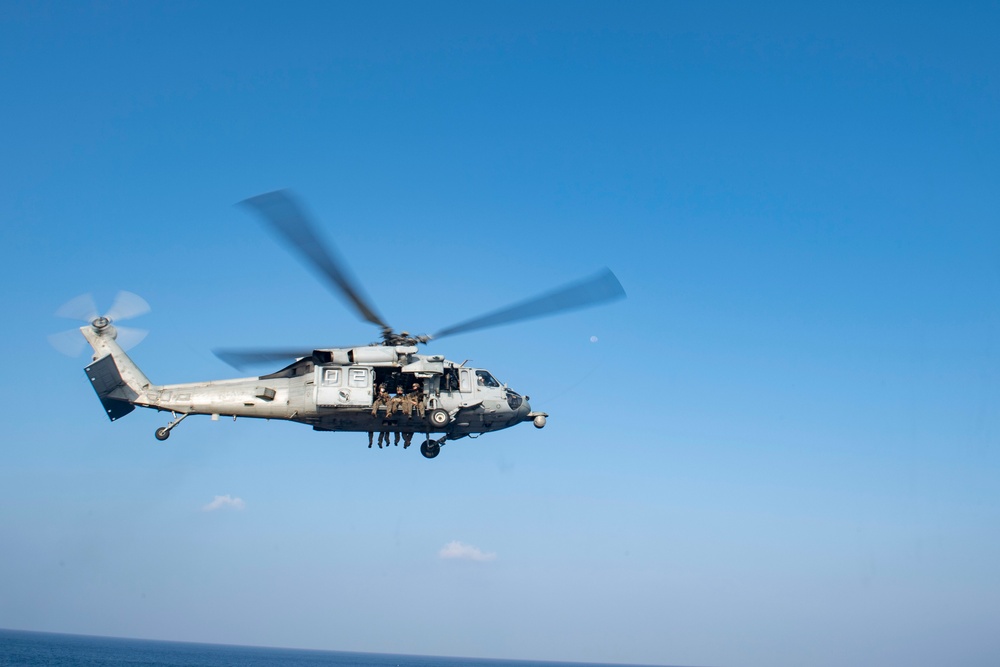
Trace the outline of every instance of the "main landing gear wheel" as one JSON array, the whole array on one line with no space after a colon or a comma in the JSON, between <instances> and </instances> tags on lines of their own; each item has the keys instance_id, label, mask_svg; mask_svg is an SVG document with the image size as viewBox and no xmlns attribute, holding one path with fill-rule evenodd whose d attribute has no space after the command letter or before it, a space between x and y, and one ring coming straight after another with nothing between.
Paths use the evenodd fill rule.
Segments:
<instances>
[{"instance_id":1,"label":"main landing gear wheel","mask_svg":"<svg viewBox=\"0 0 1000 667\"><path fill-rule=\"evenodd\" d=\"M420 445L420 450L422 455L429 459L435 458L440 452L440 444L436 440L429 439Z\"/></svg>"},{"instance_id":2,"label":"main landing gear wheel","mask_svg":"<svg viewBox=\"0 0 1000 667\"><path fill-rule=\"evenodd\" d=\"M442 409L433 409L428 414L428 420L431 425L436 428L444 428L451 420L449 413Z\"/></svg>"}]
</instances>

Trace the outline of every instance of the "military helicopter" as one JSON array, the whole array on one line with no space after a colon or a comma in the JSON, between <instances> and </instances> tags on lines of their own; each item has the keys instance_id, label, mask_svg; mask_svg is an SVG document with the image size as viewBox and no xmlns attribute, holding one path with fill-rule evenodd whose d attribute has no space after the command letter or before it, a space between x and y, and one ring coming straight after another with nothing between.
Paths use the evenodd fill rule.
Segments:
<instances>
[{"instance_id":1,"label":"military helicopter","mask_svg":"<svg viewBox=\"0 0 1000 667\"><path fill-rule=\"evenodd\" d=\"M340 297L364 320L381 328L381 340L364 346L276 350L215 350L217 357L239 369L258 363L291 361L279 370L255 377L194 383L160 385L152 383L125 352L125 338L135 343L142 333L114 325L116 321L148 312L148 305L138 296L122 291L107 314L100 316L87 294L67 304L55 314L83 319L88 323L79 329L93 350L93 362L84 369L111 422L141 407L171 412L173 420L155 431L155 438L165 442L174 428L190 415L202 415L289 420L309 425L318 431L368 432L370 448L373 433L387 434L403 434L405 450L415 433L426 437L419 450L428 460L437 456L444 443L529 422L541 430L546 424L547 413L532 410L527 399L496 379L489 371L448 360L440 354L418 354L418 346L452 335L608 302L625 297L624 289L610 269L544 294L443 329L432 335L412 335L388 326L350 278L343 264L320 238L295 198L283 189L240 202L254 212L322 277L336 296Z\"/></svg>"}]
</instances>

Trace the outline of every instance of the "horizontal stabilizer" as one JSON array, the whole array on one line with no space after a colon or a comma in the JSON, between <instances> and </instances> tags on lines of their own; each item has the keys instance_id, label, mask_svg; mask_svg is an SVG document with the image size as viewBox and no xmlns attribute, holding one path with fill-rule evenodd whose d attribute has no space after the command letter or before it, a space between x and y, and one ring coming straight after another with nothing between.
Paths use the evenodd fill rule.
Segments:
<instances>
[{"instance_id":1,"label":"horizontal stabilizer","mask_svg":"<svg viewBox=\"0 0 1000 667\"><path fill-rule=\"evenodd\" d=\"M132 403L139 395L125 383L117 366L111 355L106 355L85 369L87 375L111 421L115 421L133 411L135 407Z\"/></svg>"}]
</instances>

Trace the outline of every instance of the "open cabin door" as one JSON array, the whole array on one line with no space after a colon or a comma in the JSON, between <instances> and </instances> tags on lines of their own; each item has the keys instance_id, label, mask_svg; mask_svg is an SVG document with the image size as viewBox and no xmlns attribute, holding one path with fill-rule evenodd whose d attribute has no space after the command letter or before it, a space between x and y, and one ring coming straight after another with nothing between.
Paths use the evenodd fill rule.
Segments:
<instances>
[{"instance_id":1,"label":"open cabin door","mask_svg":"<svg viewBox=\"0 0 1000 667\"><path fill-rule=\"evenodd\" d=\"M316 403L318 407L370 407L373 402L373 385L374 371L372 367L366 366L340 366L332 367L316 367Z\"/></svg>"}]
</instances>

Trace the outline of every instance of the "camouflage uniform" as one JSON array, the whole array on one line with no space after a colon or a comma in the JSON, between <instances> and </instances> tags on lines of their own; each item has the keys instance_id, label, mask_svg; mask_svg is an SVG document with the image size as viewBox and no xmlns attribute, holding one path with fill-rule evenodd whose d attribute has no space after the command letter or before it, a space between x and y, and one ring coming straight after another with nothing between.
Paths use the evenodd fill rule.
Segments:
<instances>
[{"instance_id":1,"label":"camouflage uniform","mask_svg":"<svg viewBox=\"0 0 1000 667\"><path fill-rule=\"evenodd\" d=\"M377 418L379 407L384 405L388 407L390 397L383 383L379 388L379 394L374 398L371 414L373 418ZM379 432L378 445L381 450L384 439L387 447L389 442L388 433L383 430ZM369 443L369 448L372 448L373 431L368 431Z\"/></svg>"},{"instance_id":2,"label":"camouflage uniform","mask_svg":"<svg viewBox=\"0 0 1000 667\"><path fill-rule=\"evenodd\" d=\"M404 411L408 418L412 413L412 409L416 406L419 417L422 418L425 416L425 409L423 399L424 398L422 390L418 382L414 382L412 386L412 391L405 396Z\"/></svg>"},{"instance_id":3,"label":"camouflage uniform","mask_svg":"<svg viewBox=\"0 0 1000 667\"><path fill-rule=\"evenodd\" d=\"M402 409L406 401L402 387L398 386L396 391L396 395L388 399L387 403L386 414L387 418L391 417L397 410Z\"/></svg>"},{"instance_id":4,"label":"camouflage uniform","mask_svg":"<svg viewBox=\"0 0 1000 667\"><path fill-rule=\"evenodd\" d=\"M387 412L390 397L384 385L381 385L378 394L374 399L371 413L373 417L377 416L379 406L383 405L387 406Z\"/></svg>"},{"instance_id":5,"label":"camouflage uniform","mask_svg":"<svg viewBox=\"0 0 1000 667\"><path fill-rule=\"evenodd\" d=\"M402 392L402 386L397 386L396 395L390 398L387 405L387 419L391 418L397 410L404 407L407 403L406 399ZM395 429L394 434L395 445L398 446L401 436L399 431ZM386 433L386 444L388 447L388 433Z\"/></svg>"}]
</instances>

